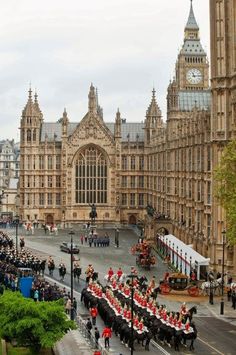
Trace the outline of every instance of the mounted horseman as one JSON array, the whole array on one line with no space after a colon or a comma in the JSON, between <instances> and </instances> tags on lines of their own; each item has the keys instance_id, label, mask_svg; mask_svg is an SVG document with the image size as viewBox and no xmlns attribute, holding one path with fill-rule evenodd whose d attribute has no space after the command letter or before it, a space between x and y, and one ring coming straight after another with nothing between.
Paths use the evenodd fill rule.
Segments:
<instances>
[{"instance_id":1,"label":"mounted horseman","mask_svg":"<svg viewBox=\"0 0 236 355\"><path fill-rule=\"evenodd\" d=\"M91 220L92 225L94 223L97 216L96 207L94 203L93 204L89 204L89 205L91 208L91 210L89 216Z\"/></svg>"}]
</instances>

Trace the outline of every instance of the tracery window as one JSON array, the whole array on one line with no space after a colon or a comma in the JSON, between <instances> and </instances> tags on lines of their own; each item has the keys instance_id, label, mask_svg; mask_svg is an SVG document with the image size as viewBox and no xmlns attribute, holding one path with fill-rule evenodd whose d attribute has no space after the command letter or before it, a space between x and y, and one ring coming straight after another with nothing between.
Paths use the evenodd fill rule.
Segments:
<instances>
[{"instance_id":1,"label":"tracery window","mask_svg":"<svg viewBox=\"0 0 236 355\"><path fill-rule=\"evenodd\" d=\"M34 129L33 132L33 141L36 141L36 129Z\"/></svg>"},{"instance_id":2,"label":"tracery window","mask_svg":"<svg viewBox=\"0 0 236 355\"><path fill-rule=\"evenodd\" d=\"M92 146L88 146L79 154L75 164L75 203L96 204L107 204L107 179L108 175L107 168L107 160L104 154L97 148Z\"/></svg>"},{"instance_id":3,"label":"tracery window","mask_svg":"<svg viewBox=\"0 0 236 355\"><path fill-rule=\"evenodd\" d=\"M31 130L29 129L27 129L27 142L30 142L31 140Z\"/></svg>"}]
</instances>

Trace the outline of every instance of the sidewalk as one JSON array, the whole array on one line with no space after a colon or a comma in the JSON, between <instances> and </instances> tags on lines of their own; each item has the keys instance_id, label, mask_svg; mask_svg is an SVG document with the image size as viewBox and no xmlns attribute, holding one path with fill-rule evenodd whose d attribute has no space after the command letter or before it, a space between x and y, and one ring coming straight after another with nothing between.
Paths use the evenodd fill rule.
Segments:
<instances>
[{"instance_id":1,"label":"sidewalk","mask_svg":"<svg viewBox=\"0 0 236 355\"><path fill-rule=\"evenodd\" d=\"M212 305L208 303L206 303L204 304L207 309L211 312L213 316L217 318L225 321L235 326L236 326L236 309L235 311L232 307L232 303L231 301L227 301L227 296L225 296L224 299L224 313L222 316L220 313L220 306L221 297L217 297L217 301L214 301L214 304Z\"/></svg>"},{"instance_id":2,"label":"sidewalk","mask_svg":"<svg viewBox=\"0 0 236 355\"><path fill-rule=\"evenodd\" d=\"M54 351L55 355L73 355L77 354L84 355L92 355L93 353L92 349L90 347L86 341L83 337L79 332L78 330L74 330L67 333L59 342L58 341L54 347Z\"/></svg>"}]
</instances>

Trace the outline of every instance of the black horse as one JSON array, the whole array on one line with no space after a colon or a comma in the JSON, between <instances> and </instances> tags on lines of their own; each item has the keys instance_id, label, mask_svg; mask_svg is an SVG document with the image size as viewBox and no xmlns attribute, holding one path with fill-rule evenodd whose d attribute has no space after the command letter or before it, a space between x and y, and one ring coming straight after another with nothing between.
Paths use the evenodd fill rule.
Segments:
<instances>
[{"instance_id":1,"label":"black horse","mask_svg":"<svg viewBox=\"0 0 236 355\"><path fill-rule=\"evenodd\" d=\"M185 323L189 318L190 323L191 322L193 318L193 314L197 314L197 306L195 306L191 307L187 312L186 315L183 316L184 322Z\"/></svg>"},{"instance_id":2,"label":"black horse","mask_svg":"<svg viewBox=\"0 0 236 355\"><path fill-rule=\"evenodd\" d=\"M192 332L188 334L187 335L184 331L182 334L183 344L185 347L186 345L187 340L190 340L190 351L193 350L194 350L194 342L197 337L197 330L194 322L190 322L190 327L192 327L193 331L194 332Z\"/></svg>"}]
</instances>

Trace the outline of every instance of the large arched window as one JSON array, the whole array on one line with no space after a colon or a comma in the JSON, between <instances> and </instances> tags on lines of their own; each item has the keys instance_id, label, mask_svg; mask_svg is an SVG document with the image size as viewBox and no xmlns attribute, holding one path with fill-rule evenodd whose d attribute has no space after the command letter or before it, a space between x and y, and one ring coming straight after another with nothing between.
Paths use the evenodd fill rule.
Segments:
<instances>
[{"instance_id":1,"label":"large arched window","mask_svg":"<svg viewBox=\"0 0 236 355\"><path fill-rule=\"evenodd\" d=\"M91 203L100 204L107 204L107 160L104 154L98 148L91 146L87 146L84 150L80 152L75 162L75 203L93 204Z\"/></svg>"}]
</instances>

